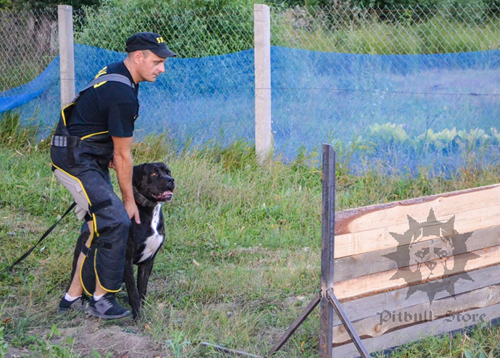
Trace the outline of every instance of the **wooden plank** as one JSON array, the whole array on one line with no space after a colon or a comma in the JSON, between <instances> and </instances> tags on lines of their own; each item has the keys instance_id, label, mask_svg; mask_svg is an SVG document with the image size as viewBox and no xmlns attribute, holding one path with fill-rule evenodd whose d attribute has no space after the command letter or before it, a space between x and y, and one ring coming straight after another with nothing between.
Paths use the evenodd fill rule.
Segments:
<instances>
[{"instance_id":1,"label":"wooden plank","mask_svg":"<svg viewBox=\"0 0 500 358\"><path fill-rule=\"evenodd\" d=\"M500 246L497 246L489 248L483 249L455 256L446 260L446 271L441 259L432 260L438 264L431 273L427 265L423 265L418 269L418 265L413 265L404 270L396 269L336 283L334 290L336 296L340 299L353 299L359 296L372 294L386 290L393 290L405 286L421 282L423 278L431 277L435 279L464 272L475 270L500 263ZM471 259L471 254L476 255L475 259ZM410 274L418 270L417 274ZM401 277L406 273L406 277ZM396 273L399 277L395 277Z\"/></svg>"},{"instance_id":2,"label":"wooden plank","mask_svg":"<svg viewBox=\"0 0 500 358\"><path fill-rule=\"evenodd\" d=\"M335 259L335 282L348 280L363 276L406 266L407 257L401 255L395 260L385 256L395 251L394 247L387 249L356 255ZM453 255L458 255L469 251L473 251L489 247L500 245L500 225L495 227L479 230L472 233L460 234L450 236L454 247ZM433 247L440 242L440 238L418 243L414 245L414 249L429 247ZM408 244L400 247L400 251L404 253L408 253L410 249Z\"/></svg>"},{"instance_id":3,"label":"wooden plank","mask_svg":"<svg viewBox=\"0 0 500 358\"><path fill-rule=\"evenodd\" d=\"M419 235L421 227L428 231L438 229L445 223L452 219L452 221L448 223L452 226L455 233L462 233L473 232L481 229L498 226L500 225L500 206L491 206L480 209L442 216L436 213L436 221L427 222L430 211L425 209L415 215L409 215L414 219L417 224L410 226L410 219L405 216L405 220L400 222L395 220L391 226L378 228L358 232L346 233L340 235L336 233L335 244L335 258L339 258L343 257L392 248L401 245L409 244L413 235ZM434 239L440 236L431 234L421 238L421 242Z\"/></svg>"},{"instance_id":4,"label":"wooden plank","mask_svg":"<svg viewBox=\"0 0 500 358\"><path fill-rule=\"evenodd\" d=\"M372 353L392 348L427 337L441 334L471 327L477 324L481 321L489 322L500 317L500 304L495 305L466 312L452 316L425 323L412 326L388 333L380 337L363 339L363 342L368 351ZM333 357L351 358L360 356L353 344L350 343L333 349Z\"/></svg>"},{"instance_id":5,"label":"wooden plank","mask_svg":"<svg viewBox=\"0 0 500 358\"><path fill-rule=\"evenodd\" d=\"M486 268L462 274L444 278L438 287L434 286L436 282L429 282L411 286L412 292L408 286L397 290L385 292L379 294L342 303L346 313L352 321L357 321L367 317L374 316L379 312L397 310L429 302L429 297L427 293L430 289L434 289L436 293L434 299L436 300L445 298L449 296L451 292L458 294L475 290L493 285L500 284L500 266L491 266ZM340 324L340 320L336 317L334 320L334 325Z\"/></svg>"},{"instance_id":6,"label":"wooden plank","mask_svg":"<svg viewBox=\"0 0 500 358\"><path fill-rule=\"evenodd\" d=\"M336 234L339 235L376 229L390 227L407 223L407 214L420 221L425 220L431 208L433 208L436 216L441 217L456 215L458 213L466 212L493 206L500 206L500 184L493 185L417 198L394 202L363 207L339 212L336 217Z\"/></svg>"},{"instance_id":7,"label":"wooden plank","mask_svg":"<svg viewBox=\"0 0 500 358\"><path fill-rule=\"evenodd\" d=\"M380 337L388 331L415 324L419 324L428 321L432 321L451 314L468 311L473 309L482 308L500 303L500 285L496 285L483 288L451 297L397 310L387 310L380 312L376 315L353 323L354 328L359 335L363 337ZM333 331L333 344L344 344L350 342L351 339L343 325L336 325Z\"/></svg>"}]
</instances>

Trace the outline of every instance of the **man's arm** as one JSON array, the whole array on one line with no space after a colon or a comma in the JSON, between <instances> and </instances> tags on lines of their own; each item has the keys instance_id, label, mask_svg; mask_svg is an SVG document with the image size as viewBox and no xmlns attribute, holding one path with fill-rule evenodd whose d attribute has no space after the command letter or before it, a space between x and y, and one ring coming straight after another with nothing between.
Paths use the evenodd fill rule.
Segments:
<instances>
[{"instance_id":1,"label":"man's arm","mask_svg":"<svg viewBox=\"0 0 500 358\"><path fill-rule=\"evenodd\" d=\"M133 137L112 137L114 145L114 169L116 170L118 181L122 195L124 206L130 218L133 218L138 225L140 222L140 218L137 206L134 199L132 186L133 166L133 162L131 154L131 148Z\"/></svg>"}]
</instances>

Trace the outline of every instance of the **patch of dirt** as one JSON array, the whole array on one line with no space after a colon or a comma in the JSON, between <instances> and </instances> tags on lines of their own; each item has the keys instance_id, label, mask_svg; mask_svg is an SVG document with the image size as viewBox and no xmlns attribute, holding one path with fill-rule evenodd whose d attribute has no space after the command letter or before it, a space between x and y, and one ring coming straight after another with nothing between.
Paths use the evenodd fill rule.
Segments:
<instances>
[{"instance_id":1,"label":"patch of dirt","mask_svg":"<svg viewBox=\"0 0 500 358\"><path fill-rule=\"evenodd\" d=\"M99 327L99 322L89 322L89 324L77 327L61 329L61 336L57 338L64 340L65 337L72 337L74 340L73 350L83 356L88 355L94 357L93 349L103 356L134 358L165 357L167 356L162 354L162 350L150 337L126 327L121 327L116 325L105 327Z\"/></svg>"},{"instance_id":2,"label":"patch of dirt","mask_svg":"<svg viewBox=\"0 0 500 358\"><path fill-rule=\"evenodd\" d=\"M54 336L49 340L51 344L68 347L67 338L69 337L73 338L72 351L84 358L96 357L95 351L102 357L117 358L163 358L170 357L170 354L164 350L149 336L139 331L135 325L130 321L130 325L127 325L125 320L119 323L106 322L95 318L82 316L73 318L70 327L58 328L60 335ZM25 349L18 349L10 348L6 358L27 357L36 357L34 354ZM46 337L49 330L45 331L31 332L41 337Z\"/></svg>"},{"instance_id":3,"label":"patch of dirt","mask_svg":"<svg viewBox=\"0 0 500 358\"><path fill-rule=\"evenodd\" d=\"M5 357L6 358L10 358L29 357L34 357L34 355L30 353L28 349L21 349L9 348L9 349Z\"/></svg>"}]
</instances>

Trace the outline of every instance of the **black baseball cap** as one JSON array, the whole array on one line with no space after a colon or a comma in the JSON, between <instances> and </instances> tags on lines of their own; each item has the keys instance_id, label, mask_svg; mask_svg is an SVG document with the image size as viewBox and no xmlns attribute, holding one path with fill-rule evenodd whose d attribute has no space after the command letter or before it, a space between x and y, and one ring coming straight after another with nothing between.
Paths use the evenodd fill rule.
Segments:
<instances>
[{"instance_id":1,"label":"black baseball cap","mask_svg":"<svg viewBox=\"0 0 500 358\"><path fill-rule=\"evenodd\" d=\"M164 58L170 57L174 57L177 55L169 49L165 43L163 39L159 34L148 32L140 32L142 33L137 33L128 38L126 42L126 52L132 52L140 50L150 50L158 56Z\"/></svg>"}]
</instances>

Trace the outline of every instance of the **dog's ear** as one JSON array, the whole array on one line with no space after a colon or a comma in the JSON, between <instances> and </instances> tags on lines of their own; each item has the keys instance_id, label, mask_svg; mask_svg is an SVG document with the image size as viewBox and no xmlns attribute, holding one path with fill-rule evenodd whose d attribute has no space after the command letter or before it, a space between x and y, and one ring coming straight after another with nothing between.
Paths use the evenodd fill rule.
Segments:
<instances>
[{"instance_id":1,"label":"dog's ear","mask_svg":"<svg viewBox=\"0 0 500 358\"><path fill-rule=\"evenodd\" d=\"M133 186L138 187L140 187L142 177L142 173L144 164L140 164L133 167L133 178L132 183L133 181Z\"/></svg>"}]
</instances>

